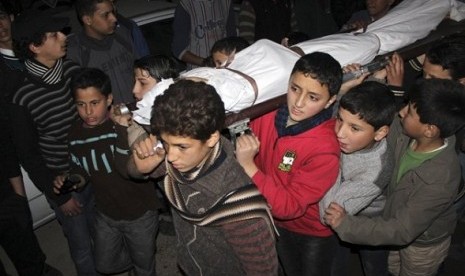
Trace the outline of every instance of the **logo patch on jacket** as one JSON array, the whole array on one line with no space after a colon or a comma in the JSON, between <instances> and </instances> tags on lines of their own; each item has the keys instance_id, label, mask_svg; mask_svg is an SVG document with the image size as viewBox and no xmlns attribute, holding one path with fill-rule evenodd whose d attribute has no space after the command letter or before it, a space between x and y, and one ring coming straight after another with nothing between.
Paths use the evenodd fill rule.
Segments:
<instances>
[{"instance_id":1,"label":"logo patch on jacket","mask_svg":"<svg viewBox=\"0 0 465 276\"><path fill-rule=\"evenodd\" d=\"M292 166L293 163L296 157L296 153L293 151L286 151L282 159L282 162L279 164L278 169L285 172L289 172L291 170Z\"/></svg>"}]
</instances>

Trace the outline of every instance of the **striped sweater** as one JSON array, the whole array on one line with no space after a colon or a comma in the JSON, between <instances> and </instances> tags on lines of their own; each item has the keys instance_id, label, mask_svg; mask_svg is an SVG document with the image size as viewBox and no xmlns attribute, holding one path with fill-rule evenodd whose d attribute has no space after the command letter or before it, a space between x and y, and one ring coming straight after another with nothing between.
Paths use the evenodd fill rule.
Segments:
<instances>
[{"instance_id":1,"label":"striped sweater","mask_svg":"<svg viewBox=\"0 0 465 276\"><path fill-rule=\"evenodd\" d=\"M64 60L61 80L54 84L47 84L29 72L25 78L22 86L14 95L12 99L12 111L13 133L20 161L36 186L59 205L67 201L70 196L56 196L52 190L52 181L58 173L69 170L68 155L68 143L67 136L72 123L77 119L77 114L73 99L69 89L69 84L72 74L80 68L70 60Z\"/></svg>"},{"instance_id":2,"label":"striped sweater","mask_svg":"<svg viewBox=\"0 0 465 276\"><path fill-rule=\"evenodd\" d=\"M266 220L261 218L253 218L224 224L220 226L201 226L183 218L178 210L173 208L173 221L177 235L177 241L178 264L186 275L220 275L224 276L247 275L261 275L272 276L278 274L278 262L275 247L275 238ZM185 207L189 213L201 215L207 213L212 206L224 196L237 189L250 184L251 180L245 173L236 160L234 156L232 145L228 140L222 138L222 147L220 156L204 173L199 175L191 184L178 184L179 192L185 200ZM162 165L151 176L159 176L158 170L163 170L167 167ZM131 172L133 176L138 175Z\"/></svg>"}]
</instances>

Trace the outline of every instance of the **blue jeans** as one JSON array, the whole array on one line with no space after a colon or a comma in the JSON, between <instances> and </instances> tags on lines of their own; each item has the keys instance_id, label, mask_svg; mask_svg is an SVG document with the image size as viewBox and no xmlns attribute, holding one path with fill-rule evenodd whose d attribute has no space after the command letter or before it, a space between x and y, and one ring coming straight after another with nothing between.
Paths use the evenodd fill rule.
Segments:
<instances>
[{"instance_id":1,"label":"blue jeans","mask_svg":"<svg viewBox=\"0 0 465 276\"><path fill-rule=\"evenodd\" d=\"M365 276L388 276L388 263L387 263L389 252L386 248L380 247L364 246L347 243L340 241L338 246L336 250L336 254L335 258L333 262L331 274L333 276L339 276L350 275L349 270L349 266L351 250L358 253L362 264L363 271Z\"/></svg>"},{"instance_id":2,"label":"blue jeans","mask_svg":"<svg viewBox=\"0 0 465 276\"><path fill-rule=\"evenodd\" d=\"M92 231L95 218L95 209L94 192L91 184L89 184L80 192L72 192L72 196L80 202L82 206L82 212L80 215L72 216L66 216L62 213L60 208L53 204L52 205L57 218L61 225L68 242L70 253L76 268L77 274L80 276L89 276L98 275L95 268L91 237L92 239Z\"/></svg>"},{"instance_id":3,"label":"blue jeans","mask_svg":"<svg viewBox=\"0 0 465 276\"><path fill-rule=\"evenodd\" d=\"M278 239L277 246L278 255L286 276L321 276L330 275L332 262L335 255L335 251L337 244L337 238L333 235L329 237L319 237L304 235L289 231L283 228L277 227L280 235Z\"/></svg>"},{"instance_id":4,"label":"blue jeans","mask_svg":"<svg viewBox=\"0 0 465 276\"><path fill-rule=\"evenodd\" d=\"M117 273L133 268L138 276L156 276L155 261L156 239L158 228L158 211L154 210L149 210L139 218L132 220L122 220L116 221L97 211L94 235L96 266L99 272L108 274Z\"/></svg>"}]
</instances>

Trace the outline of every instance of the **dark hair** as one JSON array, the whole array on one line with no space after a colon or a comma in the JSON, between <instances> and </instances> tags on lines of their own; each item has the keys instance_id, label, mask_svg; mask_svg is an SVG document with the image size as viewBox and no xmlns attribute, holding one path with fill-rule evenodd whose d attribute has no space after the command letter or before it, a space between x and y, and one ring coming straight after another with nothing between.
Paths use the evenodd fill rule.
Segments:
<instances>
[{"instance_id":1,"label":"dark hair","mask_svg":"<svg viewBox=\"0 0 465 276\"><path fill-rule=\"evenodd\" d=\"M314 53L307 54L299 58L299 59L295 64L292 70L291 74L294 74L296 72L300 72L317 80L323 85L327 85L330 95L331 96L336 95L340 88L342 81L342 70L339 62L330 55L326 53L318 52L312 52Z\"/></svg>"},{"instance_id":2,"label":"dark hair","mask_svg":"<svg viewBox=\"0 0 465 276\"><path fill-rule=\"evenodd\" d=\"M177 78L179 75L177 68L177 64L174 59L164 55L149 55L139 59L134 62L134 68L138 68L144 70L148 72L150 76L157 80L157 82L161 81L162 79Z\"/></svg>"},{"instance_id":3,"label":"dark hair","mask_svg":"<svg viewBox=\"0 0 465 276\"><path fill-rule=\"evenodd\" d=\"M451 75L452 79L456 81L464 77L465 77L465 34L456 34L444 38L435 43L432 47L426 54L427 57L430 62L435 65L439 65L445 69L450 70Z\"/></svg>"},{"instance_id":4,"label":"dark hair","mask_svg":"<svg viewBox=\"0 0 465 276\"><path fill-rule=\"evenodd\" d=\"M35 57L35 53L30 50L29 46L32 44L37 47L40 47L45 42L46 38L46 32L42 32L44 33L35 33L29 38L22 38L18 40L16 39L13 40L13 50L17 58L21 60L32 59Z\"/></svg>"},{"instance_id":5,"label":"dark hair","mask_svg":"<svg viewBox=\"0 0 465 276\"><path fill-rule=\"evenodd\" d=\"M287 35L288 41L288 47L290 47L298 43L309 40L311 38L306 33L302 32L294 31L296 32L292 32Z\"/></svg>"},{"instance_id":6,"label":"dark hair","mask_svg":"<svg viewBox=\"0 0 465 276\"><path fill-rule=\"evenodd\" d=\"M89 16L93 15L93 14L96 10L96 8L97 4L105 2L112 2L109 0L76 0L74 4L75 5L76 13L81 24L83 23L82 21L82 17L86 15Z\"/></svg>"},{"instance_id":7,"label":"dark hair","mask_svg":"<svg viewBox=\"0 0 465 276\"><path fill-rule=\"evenodd\" d=\"M211 49L211 54L215 53L216 52L224 52L229 55L230 54L234 51L239 52L244 49L251 45L250 44L247 40L241 37L232 36L234 37L227 37L219 40L215 42Z\"/></svg>"},{"instance_id":8,"label":"dark hair","mask_svg":"<svg viewBox=\"0 0 465 276\"><path fill-rule=\"evenodd\" d=\"M408 101L415 107L421 123L435 125L440 131L440 137L445 138L455 134L465 123L465 90L464 86L454 81L442 79L427 79L417 81L410 89L408 95Z\"/></svg>"},{"instance_id":9,"label":"dark hair","mask_svg":"<svg viewBox=\"0 0 465 276\"><path fill-rule=\"evenodd\" d=\"M395 116L396 112L395 96L387 86L375 81L367 81L349 90L340 100L339 106L344 109L355 115L358 114L359 118L363 120L374 127L375 131L384 126L389 126L392 122Z\"/></svg>"},{"instance_id":10,"label":"dark hair","mask_svg":"<svg viewBox=\"0 0 465 276\"><path fill-rule=\"evenodd\" d=\"M216 65L214 61L212 56L210 55L205 58L204 59L202 63L202 67L212 67L212 68L216 67Z\"/></svg>"},{"instance_id":11,"label":"dark hair","mask_svg":"<svg viewBox=\"0 0 465 276\"><path fill-rule=\"evenodd\" d=\"M9 15L13 15L15 16L21 13L22 9L23 11L21 1L13 0L0 0L0 10L5 12Z\"/></svg>"},{"instance_id":12,"label":"dark hair","mask_svg":"<svg viewBox=\"0 0 465 276\"><path fill-rule=\"evenodd\" d=\"M75 99L76 93L78 89L85 89L91 87L95 88L102 94L107 97L111 94L111 82L109 76L99 69L95 68L83 68L76 72L73 76L70 83L70 89L72 94Z\"/></svg>"},{"instance_id":13,"label":"dark hair","mask_svg":"<svg viewBox=\"0 0 465 276\"><path fill-rule=\"evenodd\" d=\"M203 141L203 142L209 139L211 135L217 131L221 131L224 125L225 117L225 113L224 104L214 87L203 82L196 82L189 80L179 80L170 86L163 94L156 97L152 108L151 127L153 134L159 136L163 133L179 136L184 136Z\"/></svg>"}]
</instances>

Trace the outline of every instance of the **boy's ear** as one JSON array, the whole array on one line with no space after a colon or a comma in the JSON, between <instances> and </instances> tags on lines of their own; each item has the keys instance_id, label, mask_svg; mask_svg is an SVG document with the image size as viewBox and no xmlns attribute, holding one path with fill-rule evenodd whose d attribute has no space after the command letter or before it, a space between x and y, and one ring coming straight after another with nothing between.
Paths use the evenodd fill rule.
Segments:
<instances>
[{"instance_id":1,"label":"boy's ear","mask_svg":"<svg viewBox=\"0 0 465 276\"><path fill-rule=\"evenodd\" d=\"M213 147L217 144L221 136L219 131L215 131L206 142L208 147L212 148Z\"/></svg>"},{"instance_id":2,"label":"boy's ear","mask_svg":"<svg viewBox=\"0 0 465 276\"><path fill-rule=\"evenodd\" d=\"M439 137L440 133L439 128L435 125L430 124L426 124L425 126L424 135L428 138L430 138Z\"/></svg>"},{"instance_id":3,"label":"boy's ear","mask_svg":"<svg viewBox=\"0 0 465 276\"><path fill-rule=\"evenodd\" d=\"M34 45L34 43L30 43L28 47L30 51L34 53L34 54L38 54L40 51L39 47Z\"/></svg>"},{"instance_id":4,"label":"boy's ear","mask_svg":"<svg viewBox=\"0 0 465 276\"><path fill-rule=\"evenodd\" d=\"M107 103L107 107L111 106L111 105L113 101L113 97L111 93L107 96L107 101L106 99Z\"/></svg>"},{"instance_id":5,"label":"boy's ear","mask_svg":"<svg viewBox=\"0 0 465 276\"><path fill-rule=\"evenodd\" d=\"M327 104L325 105L325 109L329 108L336 100L337 99L337 95L333 95L329 100Z\"/></svg>"},{"instance_id":6,"label":"boy's ear","mask_svg":"<svg viewBox=\"0 0 465 276\"><path fill-rule=\"evenodd\" d=\"M83 15L82 17L82 21L84 25L91 25L92 23L92 19L91 17L87 15Z\"/></svg>"},{"instance_id":7,"label":"boy's ear","mask_svg":"<svg viewBox=\"0 0 465 276\"><path fill-rule=\"evenodd\" d=\"M386 125L381 127L375 132L375 135L374 140L378 142L379 141L380 141L388 135L389 131L389 126Z\"/></svg>"}]
</instances>

